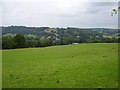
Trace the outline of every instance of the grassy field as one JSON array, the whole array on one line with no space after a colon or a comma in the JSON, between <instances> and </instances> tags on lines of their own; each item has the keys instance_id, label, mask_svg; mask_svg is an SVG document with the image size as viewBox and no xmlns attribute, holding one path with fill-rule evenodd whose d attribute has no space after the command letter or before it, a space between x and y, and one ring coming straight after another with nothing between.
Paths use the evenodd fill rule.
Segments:
<instances>
[{"instance_id":1,"label":"grassy field","mask_svg":"<svg viewBox=\"0 0 120 90\"><path fill-rule=\"evenodd\" d=\"M7 50L3 50L3 88L111 88L118 87L118 45L116 44L109 44L105 43L103 44L81 44L73 45L57 46L42 48L35 48L21 49Z\"/></svg>"}]
</instances>

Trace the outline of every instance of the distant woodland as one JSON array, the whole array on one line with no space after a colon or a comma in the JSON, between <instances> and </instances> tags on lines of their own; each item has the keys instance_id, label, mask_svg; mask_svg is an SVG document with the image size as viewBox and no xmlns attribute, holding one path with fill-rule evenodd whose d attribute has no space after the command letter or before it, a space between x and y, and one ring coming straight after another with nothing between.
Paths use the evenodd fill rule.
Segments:
<instances>
[{"instance_id":1,"label":"distant woodland","mask_svg":"<svg viewBox=\"0 0 120 90\"><path fill-rule=\"evenodd\" d=\"M44 47L48 46L63 45L73 44L86 43L118 43L120 39L119 36L120 34L118 29L104 28L75 28L71 27L63 28L59 28L41 27L34 27L16 26L10 26L6 27L1 27L0 28L2 28L2 36L1 34L0 39L2 39L2 49L10 49L21 48L38 47Z\"/></svg>"}]
</instances>

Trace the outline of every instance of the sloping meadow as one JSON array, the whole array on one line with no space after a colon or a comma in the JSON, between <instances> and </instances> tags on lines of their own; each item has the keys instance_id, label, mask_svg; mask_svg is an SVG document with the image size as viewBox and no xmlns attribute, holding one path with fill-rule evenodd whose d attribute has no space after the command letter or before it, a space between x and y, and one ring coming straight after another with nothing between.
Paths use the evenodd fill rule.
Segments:
<instances>
[{"instance_id":1,"label":"sloping meadow","mask_svg":"<svg viewBox=\"0 0 120 90\"><path fill-rule=\"evenodd\" d=\"M4 50L2 51L3 55L3 88L117 88L118 86L118 44L109 43L100 43L98 44L82 44L70 45L56 46L41 48L30 48L22 49Z\"/></svg>"}]
</instances>

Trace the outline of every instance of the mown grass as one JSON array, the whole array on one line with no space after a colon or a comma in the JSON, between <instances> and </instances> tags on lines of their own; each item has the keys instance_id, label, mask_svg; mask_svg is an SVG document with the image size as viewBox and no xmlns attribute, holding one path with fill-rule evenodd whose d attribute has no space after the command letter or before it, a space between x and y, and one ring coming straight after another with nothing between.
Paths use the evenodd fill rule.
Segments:
<instances>
[{"instance_id":1,"label":"mown grass","mask_svg":"<svg viewBox=\"0 0 120 90\"><path fill-rule=\"evenodd\" d=\"M113 88L118 87L118 45L116 44L109 44L105 43L103 44L83 44L73 45L57 46L42 48L33 48L23 49L7 50L3 50L3 88Z\"/></svg>"}]
</instances>

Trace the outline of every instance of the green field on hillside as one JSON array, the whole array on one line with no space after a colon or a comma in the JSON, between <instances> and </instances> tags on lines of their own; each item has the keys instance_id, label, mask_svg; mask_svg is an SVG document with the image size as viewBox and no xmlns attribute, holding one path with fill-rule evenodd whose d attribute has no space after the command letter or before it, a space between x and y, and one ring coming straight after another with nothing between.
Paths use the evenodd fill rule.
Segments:
<instances>
[{"instance_id":1,"label":"green field on hillside","mask_svg":"<svg viewBox=\"0 0 120 90\"><path fill-rule=\"evenodd\" d=\"M56 46L41 48L30 48L24 49L4 50L2 51L3 65L3 74L2 80L3 78L2 84L3 82L3 88L113 88L118 87L118 44L112 44L105 43L103 44L84 44L70 45Z\"/></svg>"}]
</instances>

